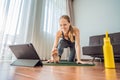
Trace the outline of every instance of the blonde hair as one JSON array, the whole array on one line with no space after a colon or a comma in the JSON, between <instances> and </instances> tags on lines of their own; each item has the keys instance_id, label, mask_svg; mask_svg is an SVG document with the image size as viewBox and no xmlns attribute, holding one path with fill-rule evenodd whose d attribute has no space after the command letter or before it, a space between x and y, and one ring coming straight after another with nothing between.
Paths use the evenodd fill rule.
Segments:
<instances>
[{"instance_id":1,"label":"blonde hair","mask_svg":"<svg viewBox=\"0 0 120 80\"><path fill-rule=\"evenodd\" d=\"M72 26L71 25L69 26L68 37L69 37L71 42L72 42L76 41L74 40L73 35L74 31ZM70 17L67 15L63 15L59 18L62 19L62 18L65 19L70 23L72 23L70 21Z\"/></svg>"}]
</instances>

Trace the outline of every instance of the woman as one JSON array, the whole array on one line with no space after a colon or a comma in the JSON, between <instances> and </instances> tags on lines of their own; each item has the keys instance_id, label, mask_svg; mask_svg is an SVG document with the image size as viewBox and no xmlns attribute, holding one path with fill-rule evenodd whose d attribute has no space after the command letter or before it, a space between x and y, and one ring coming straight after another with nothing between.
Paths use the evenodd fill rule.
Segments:
<instances>
[{"instance_id":1,"label":"woman","mask_svg":"<svg viewBox=\"0 0 120 80\"><path fill-rule=\"evenodd\" d=\"M63 51L64 48L70 47L70 53L69 60L67 60L71 62L75 61L75 55L76 53L77 62L75 63L83 63L80 59L80 33L78 28L71 25L69 16L65 15L64 15L60 17L60 22L59 20L60 26L60 28L56 34L55 40L54 43L52 50L53 53L55 50L59 50L58 51L59 58L61 58Z\"/></svg>"}]
</instances>

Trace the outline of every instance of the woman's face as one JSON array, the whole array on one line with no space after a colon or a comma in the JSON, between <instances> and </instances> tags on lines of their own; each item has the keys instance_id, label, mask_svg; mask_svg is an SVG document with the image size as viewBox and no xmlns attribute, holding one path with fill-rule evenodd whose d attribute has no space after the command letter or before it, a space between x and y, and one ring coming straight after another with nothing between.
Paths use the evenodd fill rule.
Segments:
<instances>
[{"instance_id":1,"label":"woman's face","mask_svg":"<svg viewBox=\"0 0 120 80\"><path fill-rule=\"evenodd\" d=\"M70 24L66 19L62 18L60 20L60 29L65 33L66 33L70 30L69 29Z\"/></svg>"}]
</instances>

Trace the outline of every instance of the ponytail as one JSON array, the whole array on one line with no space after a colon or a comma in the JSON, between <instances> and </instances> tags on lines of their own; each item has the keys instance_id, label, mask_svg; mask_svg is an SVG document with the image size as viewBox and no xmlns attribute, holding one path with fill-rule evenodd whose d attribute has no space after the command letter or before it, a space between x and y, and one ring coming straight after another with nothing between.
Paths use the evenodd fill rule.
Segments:
<instances>
[{"instance_id":1,"label":"ponytail","mask_svg":"<svg viewBox=\"0 0 120 80\"><path fill-rule=\"evenodd\" d=\"M73 28L70 24L68 35L68 37L69 37L71 42L74 42L75 41L73 37L73 32L74 34Z\"/></svg>"}]
</instances>

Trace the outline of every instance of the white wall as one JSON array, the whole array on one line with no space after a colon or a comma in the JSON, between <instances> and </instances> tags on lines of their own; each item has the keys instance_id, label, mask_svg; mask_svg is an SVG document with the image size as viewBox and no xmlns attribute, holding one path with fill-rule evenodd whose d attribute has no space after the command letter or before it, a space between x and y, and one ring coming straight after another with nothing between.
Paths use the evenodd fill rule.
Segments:
<instances>
[{"instance_id":1,"label":"white wall","mask_svg":"<svg viewBox=\"0 0 120 80\"><path fill-rule=\"evenodd\" d=\"M74 0L74 8L75 22L75 26L79 27L79 28L81 32L80 36L81 38L81 47L84 46L90 45L89 44L89 36L103 34L107 31L110 33L116 32L120 32L120 0ZM89 58L91 57L81 55L82 59L85 58Z\"/></svg>"}]
</instances>

